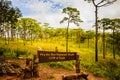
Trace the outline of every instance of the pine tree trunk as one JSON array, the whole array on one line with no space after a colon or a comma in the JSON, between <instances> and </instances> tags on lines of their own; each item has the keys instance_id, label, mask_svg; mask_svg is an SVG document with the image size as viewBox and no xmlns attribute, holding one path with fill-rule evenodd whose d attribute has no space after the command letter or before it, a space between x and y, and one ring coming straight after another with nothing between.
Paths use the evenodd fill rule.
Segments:
<instances>
[{"instance_id":1,"label":"pine tree trunk","mask_svg":"<svg viewBox=\"0 0 120 80\"><path fill-rule=\"evenodd\" d=\"M103 27L103 59L105 59L105 29Z\"/></svg>"},{"instance_id":2,"label":"pine tree trunk","mask_svg":"<svg viewBox=\"0 0 120 80\"><path fill-rule=\"evenodd\" d=\"M95 28L96 33L95 40L95 60L97 63L98 59L98 21L97 23L98 19L98 6L96 4L95 9L95 26L96 30Z\"/></svg>"}]
</instances>

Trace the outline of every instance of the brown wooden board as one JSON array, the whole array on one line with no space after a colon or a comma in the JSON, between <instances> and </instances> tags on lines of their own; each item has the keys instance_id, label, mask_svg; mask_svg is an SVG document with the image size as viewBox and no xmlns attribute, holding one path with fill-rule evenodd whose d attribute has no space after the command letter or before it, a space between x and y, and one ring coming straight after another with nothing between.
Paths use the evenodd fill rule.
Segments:
<instances>
[{"instance_id":1,"label":"brown wooden board","mask_svg":"<svg viewBox=\"0 0 120 80\"><path fill-rule=\"evenodd\" d=\"M38 51L38 53L39 63L50 62L63 61L76 60L76 54L78 53L74 52L60 52L46 51Z\"/></svg>"}]
</instances>

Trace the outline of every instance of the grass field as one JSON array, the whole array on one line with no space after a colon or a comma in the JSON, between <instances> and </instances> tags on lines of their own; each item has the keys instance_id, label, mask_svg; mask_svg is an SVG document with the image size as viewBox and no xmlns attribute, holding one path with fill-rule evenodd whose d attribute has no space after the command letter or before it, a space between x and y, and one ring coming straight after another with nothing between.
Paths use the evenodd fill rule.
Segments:
<instances>
[{"instance_id":1,"label":"grass field","mask_svg":"<svg viewBox=\"0 0 120 80\"><path fill-rule=\"evenodd\" d=\"M102 56L102 51L101 44L99 44L99 61L97 62L95 62L94 58L94 40L90 40L89 48L88 45L87 41L86 41L83 43L78 44L71 40L69 42L69 51L72 52L78 52L80 55L81 62L80 63L81 69L86 71L89 72L93 73L94 75L103 77L107 77L112 80L120 80L120 57L118 56L117 55L115 61L112 57L112 53L109 52L111 51L107 51L106 58L107 59L103 59ZM5 45L5 41L1 39L0 40L0 51L3 52L3 55L12 57L13 58L17 58L17 56L32 57L34 56L32 55L37 53L37 51L38 47L42 48L42 50L52 51L56 51L55 50L57 46L58 51L65 51L65 39L58 37L60 38L43 39L35 40L31 42L32 41L25 41L25 45L23 44L23 40L17 39L13 41L10 41L9 44ZM72 70L75 63L75 61L68 61L66 62L59 62L45 63L42 65L58 68L62 68Z\"/></svg>"}]
</instances>

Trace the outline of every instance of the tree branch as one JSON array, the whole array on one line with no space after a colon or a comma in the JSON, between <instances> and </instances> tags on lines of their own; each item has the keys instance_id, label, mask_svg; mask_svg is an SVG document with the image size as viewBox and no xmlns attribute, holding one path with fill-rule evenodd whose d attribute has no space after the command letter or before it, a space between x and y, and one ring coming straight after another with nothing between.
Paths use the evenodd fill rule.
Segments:
<instances>
[{"instance_id":1,"label":"tree branch","mask_svg":"<svg viewBox=\"0 0 120 80\"><path fill-rule=\"evenodd\" d=\"M98 5L104 2L106 0L103 0L96 5Z\"/></svg>"},{"instance_id":2,"label":"tree branch","mask_svg":"<svg viewBox=\"0 0 120 80\"><path fill-rule=\"evenodd\" d=\"M117 1L118 0L113 0L115 1L109 1L97 7L99 7L108 6L113 3Z\"/></svg>"},{"instance_id":3,"label":"tree branch","mask_svg":"<svg viewBox=\"0 0 120 80\"><path fill-rule=\"evenodd\" d=\"M92 0L93 5L96 6L98 5L95 4L95 0Z\"/></svg>"}]
</instances>

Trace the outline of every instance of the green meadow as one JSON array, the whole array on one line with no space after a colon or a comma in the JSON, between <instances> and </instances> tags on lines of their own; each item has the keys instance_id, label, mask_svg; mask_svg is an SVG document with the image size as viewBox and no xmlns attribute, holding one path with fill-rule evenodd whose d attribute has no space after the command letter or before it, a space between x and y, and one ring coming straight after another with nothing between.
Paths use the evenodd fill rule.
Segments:
<instances>
[{"instance_id":1,"label":"green meadow","mask_svg":"<svg viewBox=\"0 0 120 80\"><path fill-rule=\"evenodd\" d=\"M116 59L113 59L112 55L113 54L109 52L111 51L107 51L106 55L106 59L103 59L102 55L102 51L100 43L99 46L99 61L97 62L95 62L94 40L92 38L90 41L90 47L86 46L88 45L87 40L83 43L77 44L79 43L75 43L73 40L69 40L69 52L78 52L80 55L80 67L82 71L84 71L92 73L96 76L105 77L109 78L111 80L119 80L120 78L120 65L119 60L120 62L120 58L117 54L116 57ZM26 40L24 46L23 40L19 39L14 39L14 41L9 41L9 43L5 44L5 40L4 39L0 39L0 52L3 52L3 55L7 58L12 58L16 59L21 56L24 57L28 57L32 58L34 54L37 54L37 50L39 46L42 50L49 51L55 51L57 46L58 51L62 51L65 52L65 39L59 37L57 41L57 38L41 39L37 39L31 42L32 41ZM44 63L41 65L45 66L49 66L55 68L61 68L69 70L74 70L75 61L65 61L63 62L58 62Z\"/></svg>"}]
</instances>

